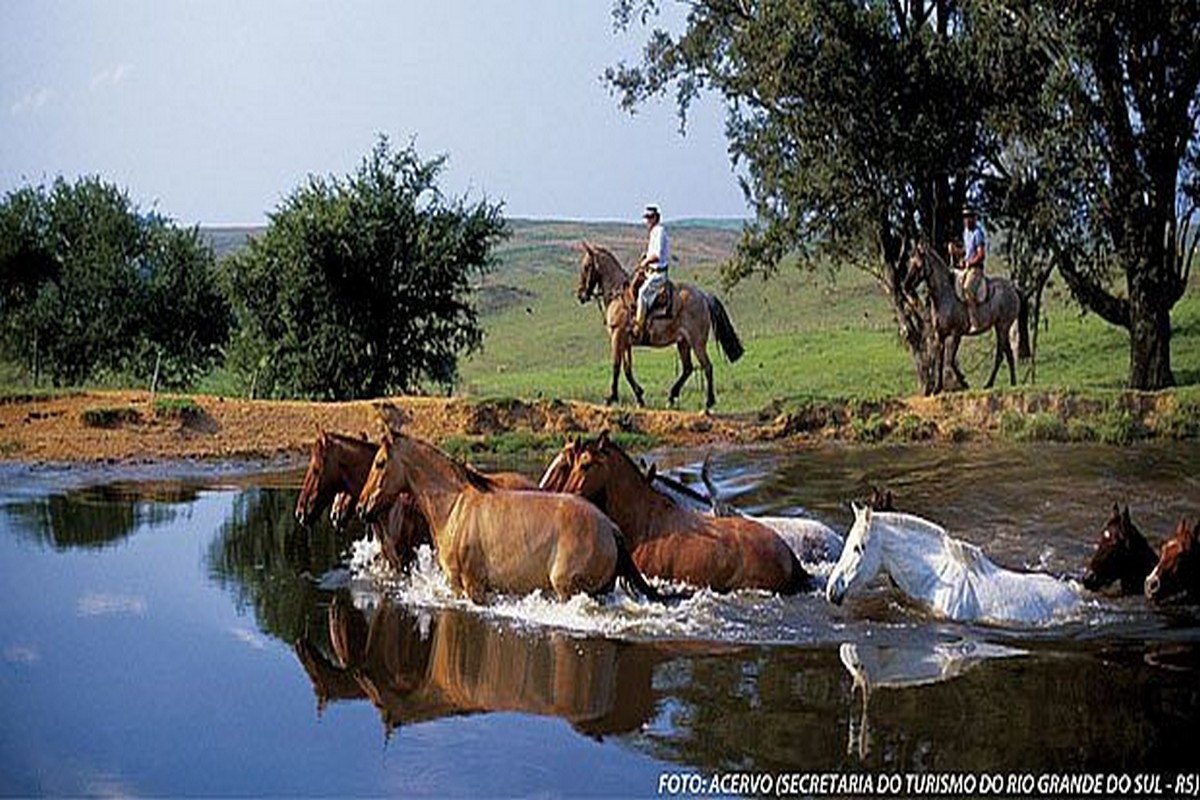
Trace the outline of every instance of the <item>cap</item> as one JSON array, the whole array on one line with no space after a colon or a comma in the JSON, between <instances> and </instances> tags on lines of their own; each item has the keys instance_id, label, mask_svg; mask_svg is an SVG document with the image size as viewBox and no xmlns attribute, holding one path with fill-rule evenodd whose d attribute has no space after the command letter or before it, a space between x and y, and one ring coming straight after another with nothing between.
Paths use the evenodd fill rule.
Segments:
<instances>
[{"instance_id":1,"label":"cap","mask_svg":"<svg viewBox=\"0 0 1200 800\"><path fill-rule=\"evenodd\" d=\"M656 204L649 204L645 207L645 211L642 217L651 217L649 216L661 217L661 214L659 208Z\"/></svg>"},{"instance_id":2,"label":"cap","mask_svg":"<svg viewBox=\"0 0 1200 800\"><path fill-rule=\"evenodd\" d=\"M970 206L964 206L960 215L965 218L978 216L976 209Z\"/></svg>"}]
</instances>

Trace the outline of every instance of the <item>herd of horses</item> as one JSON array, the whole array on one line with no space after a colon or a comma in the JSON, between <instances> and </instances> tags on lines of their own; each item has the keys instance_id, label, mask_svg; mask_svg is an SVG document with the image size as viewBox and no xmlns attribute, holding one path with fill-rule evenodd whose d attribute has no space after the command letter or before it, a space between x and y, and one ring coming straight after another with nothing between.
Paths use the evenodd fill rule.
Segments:
<instances>
[{"instance_id":1,"label":"herd of horses","mask_svg":"<svg viewBox=\"0 0 1200 800\"><path fill-rule=\"evenodd\" d=\"M804 563L836 562L824 583L823 594L834 605L864 590L884 574L906 599L944 619L1012 625L1043 625L1076 614L1083 601L1082 591L1101 591L1115 582L1124 593L1142 593L1155 604L1179 598L1200 601L1197 524L1184 518L1156 553L1130 519L1129 509L1113 508L1080 585L1048 574L1005 569L989 560L979 547L950 536L942 527L918 516L895 511L890 493L854 507L855 521L844 539L820 521L797 517L753 517L725 508L714 495L706 496L640 465L604 432L592 440L568 440L537 483L518 473L484 473L397 429L389 429L379 442L323 431L314 442L295 511L297 522L309 527L327 508L336 527L358 516L378 540L383 556L396 571L409 569L420 546L430 546L452 592L482 605L494 595L524 595L542 590L564 600L577 594L602 595L612 590L618 579L650 601L669 602L685 597L688 589L665 591L646 576L671 585L725 592L749 589L786 595L822 591L821 582Z\"/></svg>"}]
</instances>

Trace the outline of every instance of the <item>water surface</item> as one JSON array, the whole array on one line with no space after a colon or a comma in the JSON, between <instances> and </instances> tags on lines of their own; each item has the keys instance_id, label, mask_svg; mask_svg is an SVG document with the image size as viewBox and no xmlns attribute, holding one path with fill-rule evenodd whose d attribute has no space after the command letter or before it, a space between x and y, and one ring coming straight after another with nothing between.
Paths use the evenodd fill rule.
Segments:
<instances>
[{"instance_id":1,"label":"water surface","mask_svg":"<svg viewBox=\"0 0 1200 800\"><path fill-rule=\"evenodd\" d=\"M140 472L48 471L6 466L0 474L0 561L8 606L0 630L0 794L248 795L511 794L654 794L664 770L995 772L1173 771L1192 768L1200 695L1200 628L1195 608L1149 609L1140 598L1091 598L1082 617L1049 629L1023 630L932 621L881 585L862 599L835 610L819 596L701 595L667 609L624 596L559 604L536 598L507 598L484 610L450 597L430 564L412 578L392 580L349 568L354 536L298 529L290 517L300 475L175 470L169 480ZM1199 509L1193 446L1157 444L1125 448L1049 445L717 452L713 465L724 498L759 513L809 513L844 531L853 518L846 502L873 485L888 485L901 508L935 519L1004 564L1078 575L1113 501L1130 504L1135 522L1154 539ZM655 453L661 467L693 479L703 453Z\"/></svg>"}]
</instances>

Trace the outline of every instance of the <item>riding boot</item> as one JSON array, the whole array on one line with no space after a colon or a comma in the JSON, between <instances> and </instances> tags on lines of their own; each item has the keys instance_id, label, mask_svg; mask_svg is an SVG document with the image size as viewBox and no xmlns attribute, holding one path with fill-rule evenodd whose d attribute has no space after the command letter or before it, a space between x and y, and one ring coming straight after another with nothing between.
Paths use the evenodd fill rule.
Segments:
<instances>
[{"instance_id":1,"label":"riding boot","mask_svg":"<svg viewBox=\"0 0 1200 800\"><path fill-rule=\"evenodd\" d=\"M976 301L968 299L966 304L967 306L967 313L969 325L969 333L975 333L979 330L979 326L977 316L977 309L978 305Z\"/></svg>"},{"instance_id":2,"label":"riding boot","mask_svg":"<svg viewBox=\"0 0 1200 800\"><path fill-rule=\"evenodd\" d=\"M634 344L644 344L647 337L647 327L644 315L640 308L634 319L632 330L632 340Z\"/></svg>"}]
</instances>

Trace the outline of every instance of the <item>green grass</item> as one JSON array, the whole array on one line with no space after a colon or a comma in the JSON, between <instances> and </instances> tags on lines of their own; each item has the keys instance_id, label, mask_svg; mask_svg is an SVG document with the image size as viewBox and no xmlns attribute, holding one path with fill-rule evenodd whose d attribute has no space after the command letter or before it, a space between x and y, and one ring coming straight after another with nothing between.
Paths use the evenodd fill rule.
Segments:
<instances>
[{"instance_id":1,"label":"green grass","mask_svg":"<svg viewBox=\"0 0 1200 800\"><path fill-rule=\"evenodd\" d=\"M153 407L156 418L168 420L175 420L185 424L193 423L203 418L205 413L201 406L191 397L181 396L161 397L155 399Z\"/></svg>"},{"instance_id":2,"label":"green grass","mask_svg":"<svg viewBox=\"0 0 1200 800\"><path fill-rule=\"evenodd\" d=\"M126 424L136 424L142 421L142 415L138 410L130 407L122 406L118 407L91 407L84 409L81 413L81 420L85 427L102 428L114 428Z\"/></svg>"},{"instance_id":3,"label":"green grass","mask_svg":"<svg viewBox=\"0 0 1200 800\"><path fill-rule=\"evenodd\" d=\"M827 271L805 272L790 267L766 282L753 277L728 292L721 291L718 266L736 242L736 232L724 228L678 228L672 246L684 252L683 263L672 271L676 279L693 282L718 295L726 305L746 348L746 356L734 366L725 361L714 341L710 341L719 411L755 412L780 399L874 399L916 394L917 388L912 362L900 341L888 302L870 277L854 267L843 268L831 281ZM485 348L461 364L460 394L483 397L564 398L601 402L607 397L611 372L608 342L601 312L594 303L581 307L574 297L579 257L572 247L582 238L610 247L625 264L631 261L641 233L633 226L522 223L489 282L527 291L517 303L484 314ZM1091 314L1082 314L1056 278L1046 293L1036 369L1036 386L1047 389L1101 390L1122 388L1128 376L1129 336ZM1200 384L1200 280L1194 280L1191 289L1173 310L1172 366L1180 384ZM647 390L647 403L661 408L679 367L676 351L636 348L634 359L635 376ZM972 388L981 388L991 369L995 338L989 335L964 340L959 359ZM703 407L703 382L698 370L684 390L681 407L695 411ZM623 403L634 402L623 375L618 386ZM1028 386L1029 366L1018 364L1018 384ZM1007 367L1002 365L996 385L1008 387Z\"/></svg>"}]
</instances>

